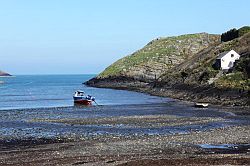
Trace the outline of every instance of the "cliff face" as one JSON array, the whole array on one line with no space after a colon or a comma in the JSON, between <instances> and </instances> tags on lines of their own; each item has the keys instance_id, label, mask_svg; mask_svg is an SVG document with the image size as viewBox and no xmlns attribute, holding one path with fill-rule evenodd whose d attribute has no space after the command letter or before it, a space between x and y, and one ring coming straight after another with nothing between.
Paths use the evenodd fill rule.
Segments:
<instances>
[{"instance_id":1,"label":"cliff face","mask_svg":"<svg viewBox=\"0 0 250 166\"><path fill-rule=\"evenodd\" d=\"M11 76L11 75L5 72L1 71L0 72L0 76Z\"/></svg>"},{"instance_id":2,"label":"cliff face","mask_svg":"<svg viewBox=\"0 0 250 166\"><path fill-rule=\"evenodd\" d=\"M154 40L138 51L131 55L119 60L110 66L103 72L95 78L86 82L87 85L99 87L105 87L123 89L133 90L150 93L156 95L164 96L200 102L207 102L219 104L225 104L229 105L233 104L242 105L250 105L248 100L250 87L249 71L250 41L250 33L245 34L243 36L227 42L221 43L219 35L210 35L203 33L199 34L185 35L167 38L162 38ZM241 55L241 59L231 74L223 74L221 71L213 69L213 64L218 54L222 52L233 49Z\"/></svg>"}]
</instances>

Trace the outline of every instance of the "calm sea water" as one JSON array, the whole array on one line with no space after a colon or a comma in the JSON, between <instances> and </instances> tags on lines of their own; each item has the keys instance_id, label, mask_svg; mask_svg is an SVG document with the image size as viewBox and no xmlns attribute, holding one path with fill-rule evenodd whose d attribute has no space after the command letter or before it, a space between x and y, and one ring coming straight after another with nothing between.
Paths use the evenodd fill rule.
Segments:
<instances>
[{"instance_id":1,"label":"calm sea water","mask_svg":"<svg viewBox=\"0 0 250 166\"><path fill-rule=\"evenodd\" d=\"M137 104L160 103L165 101L169 99L167 99L148 95L140 93L118 90L107 89L88 87L82 84L84 82L95 76L95 75L22 75L14 77L8 77L0 78L0 81L4 81L6 83L0 85L0 110L8 109L25 108L39 108L46 107L69 106L73 106L73 101L72 96L75 90L82 90L91 95L96 97L96 102L101 105L110 105L133 104Z\"/></svg>"}]
</instances>

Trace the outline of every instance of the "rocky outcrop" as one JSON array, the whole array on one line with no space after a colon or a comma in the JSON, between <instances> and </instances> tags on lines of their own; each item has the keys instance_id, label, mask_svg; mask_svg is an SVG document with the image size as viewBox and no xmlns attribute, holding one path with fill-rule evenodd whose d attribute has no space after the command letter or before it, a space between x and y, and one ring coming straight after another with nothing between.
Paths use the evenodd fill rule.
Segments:
<instances>
[{"instance_id":1,"label":"rocky outcrop","mask_svg":"<svg viewBox=\"0 0 250 166\"><path fill-rule=\"evenodd\" d=\"M5 72L1 71L0 72L0 76L11 76L11 75Z\"/></svg>"},{"instance_id":2,"label":"rocky outcrop","mask_svg":"<svg viewBox=\"0 0 250 166\"><path fill-rule=\"evenodd\" d=\"M244 57L249 57L250 53L250 32L241 37L228 42L221 43L217 41L221 40L218 35L209 35L205 33L200 34L186 35L175 37L155 39L142 49L131 55L119 60L110 66L103 72L95 78L88 81L86 84L91 86L124 89L150 93L150 94L170 97L198 102L208 102L217 104L236 105L250 105L249 100L249 84L250 80L243 72L242 66L239 66L240 70L236 70L229 74L232 75L221 74L218 70L214 70L212 66L216 58L219 53L233 49ZM244 60L245 66L247 66L249 61Z\"/></svg>"}]
</instances>

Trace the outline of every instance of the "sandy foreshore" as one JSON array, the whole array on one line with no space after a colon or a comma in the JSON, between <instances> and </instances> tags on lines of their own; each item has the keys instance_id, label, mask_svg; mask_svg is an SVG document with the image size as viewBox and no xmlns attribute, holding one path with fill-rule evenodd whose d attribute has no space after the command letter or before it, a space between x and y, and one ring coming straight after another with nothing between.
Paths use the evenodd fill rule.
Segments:
<instances>
[{"instance_id":1,"label":"sandy foreshore","mask_svg":"<svg viewBox=\"0 0 250 166\"><path fill-rule=\"evenodd\" d=\"M89 108L70 107L33 109L10 110L0 111L0 120L1 124L0 139L0 165L19 165L23 166L30 165L143 165L250 165L250 116L244 113L248 110L225 107L214 107L207 109L201 109L195 108L191 105L180 102L171 102L173 103L134 105L87 107Z\"/></svg>"}]
</instances>

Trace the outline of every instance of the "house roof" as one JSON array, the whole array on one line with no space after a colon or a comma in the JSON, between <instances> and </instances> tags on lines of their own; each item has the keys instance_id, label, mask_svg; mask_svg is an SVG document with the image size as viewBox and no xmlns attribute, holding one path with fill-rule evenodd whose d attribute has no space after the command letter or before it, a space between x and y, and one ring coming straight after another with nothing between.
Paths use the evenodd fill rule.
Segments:
<instances>
[{"instance_id":1,"label":"house roof","mask_svg":"<svg viewBox=\"0 0 250 166\"><path fill-rule=\"evenodd\" d=\"M220 59L230 52L231 51L227 51L220 53L216 59Z\"/></svg>"}]
</instances>

